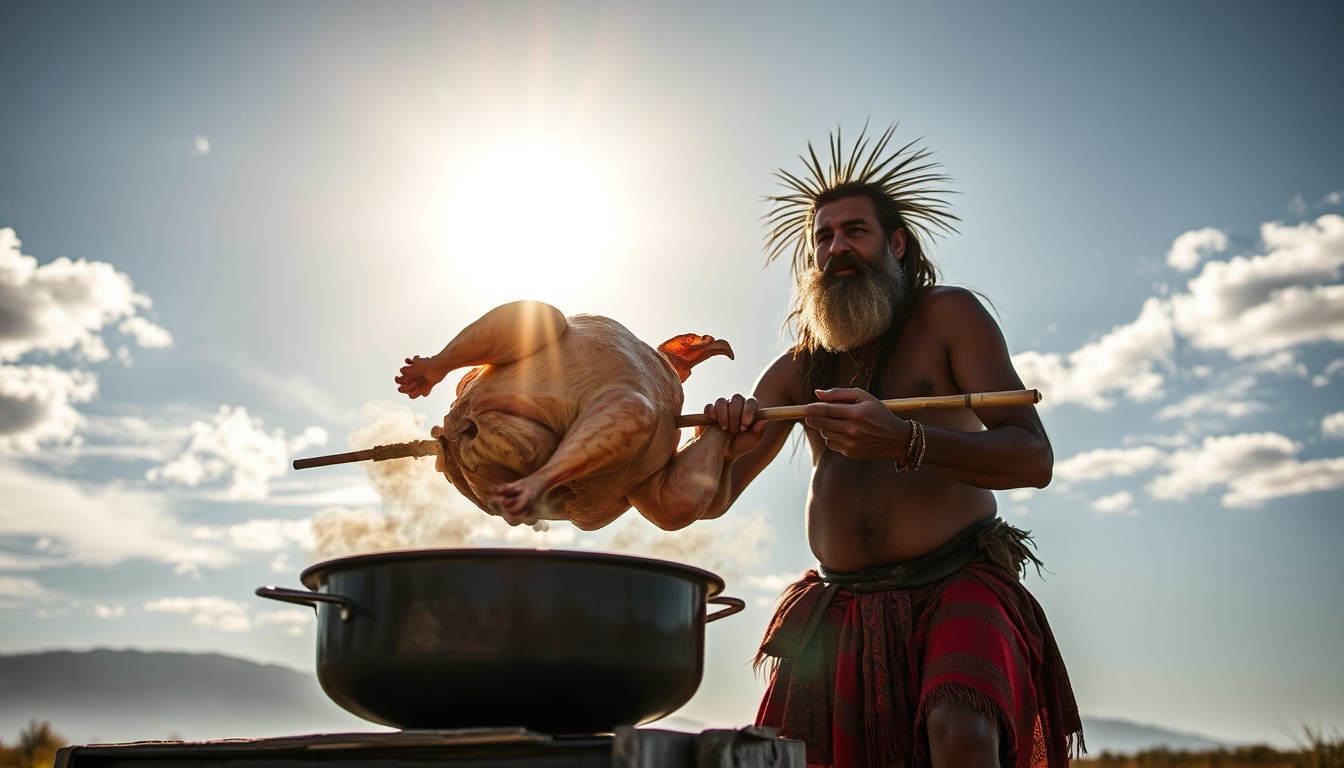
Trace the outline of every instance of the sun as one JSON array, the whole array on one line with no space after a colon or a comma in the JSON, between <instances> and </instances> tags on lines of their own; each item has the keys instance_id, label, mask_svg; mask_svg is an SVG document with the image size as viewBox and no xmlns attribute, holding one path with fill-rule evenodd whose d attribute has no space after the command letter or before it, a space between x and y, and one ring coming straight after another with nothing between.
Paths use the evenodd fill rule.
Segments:
<instances>
[{"instance_id":1,"label":"sun","mask_svg":"<svg viewBox=\"0 0 1344 768\"><path fill-rule=\"evenodd\" d=\"M633 215L630 201L623 199L619 170L613 157L604 155L593 141L580 137L535 132L502 136L459 149L456 161L449 164L445 180L442 212L444 257L456 280L468 280L475 295L489 302L528 298L559 301L608 290L612 266L629 237Z\"/></svg>"}]
</instances>

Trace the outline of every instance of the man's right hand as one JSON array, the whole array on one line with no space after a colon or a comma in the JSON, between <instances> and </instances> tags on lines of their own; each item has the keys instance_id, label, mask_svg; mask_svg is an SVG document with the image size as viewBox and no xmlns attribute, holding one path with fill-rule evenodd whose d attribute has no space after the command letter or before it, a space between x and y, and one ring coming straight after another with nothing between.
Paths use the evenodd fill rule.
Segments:
<instances>
[{"instance_id":1,"label":"man's right hand","mask_svg":"<svg viewBox=\"0 0 1344 768\"><path fill-rule=\"evenodd\" d=\"M724 450L725 458L735 459L749 452L759 444L768 421L755 419L759 408L756 399L736 394L729 398L719 398L713 403L705 405L704 414L722 430L729 434L730 438Z\"/></svg>"}]
</instances>

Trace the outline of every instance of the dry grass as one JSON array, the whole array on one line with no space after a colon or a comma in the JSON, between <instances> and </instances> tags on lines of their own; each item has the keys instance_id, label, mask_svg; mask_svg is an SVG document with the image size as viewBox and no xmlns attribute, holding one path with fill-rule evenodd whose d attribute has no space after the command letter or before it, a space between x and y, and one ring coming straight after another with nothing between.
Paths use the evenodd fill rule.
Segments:
<instances>
[{"instance_id":1,"label":"dry grass","mask_svg":"<svg viewBox=\"0 0 1344 768\"><path fill-rule=\"evenodd\" d=\"M1073 765L1079 768L1344 768L1344 737L1337 729L1329 736L1322 730L1303 725L1302 735L1294 738L1298 746L1295 750L1279 750L1264 746L1239 747L1207 751L1176 751L1160 748L1129 755L1113 755L1106 752L1074 761Z\"/></svg>"}]
</instances>

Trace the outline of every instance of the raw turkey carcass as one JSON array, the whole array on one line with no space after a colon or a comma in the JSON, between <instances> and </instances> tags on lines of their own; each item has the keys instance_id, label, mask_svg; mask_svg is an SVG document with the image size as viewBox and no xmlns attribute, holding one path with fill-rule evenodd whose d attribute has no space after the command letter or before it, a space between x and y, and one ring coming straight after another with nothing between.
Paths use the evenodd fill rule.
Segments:
<instances>
[{"instance_id":1,"label":"raw turkey carcass","mask_svg":"<svg viewBox=\"0 0 1344 768\"><path fill-rule=\"evenodd\" d=\"M723 432L708 429L680 450L676 418L683 404L682 384L696 364L713 355L733 355L727 341L689 333L672 338L654 349L611 318L581 314L566 318L557 308L540 302L522 301L498 306L465 328L435 356L409 358L396 379L399 390L413 398L425 395L451 371L472 366L458 384L457 397L441 424L430 431L437 442L436 469L477 506L514 524L566 518L584 531L604 527L632 506L660 528L677 529L699 518L713 498L722 464Z\"/></svg>"}]
</instances>

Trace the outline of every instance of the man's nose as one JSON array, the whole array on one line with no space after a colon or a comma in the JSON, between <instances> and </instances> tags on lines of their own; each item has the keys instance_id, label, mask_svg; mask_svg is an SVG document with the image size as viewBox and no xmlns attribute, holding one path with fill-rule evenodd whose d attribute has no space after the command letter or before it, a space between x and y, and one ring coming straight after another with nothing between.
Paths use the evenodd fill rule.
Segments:
<instances>
[{"instance_id":1,"label":"man's nose","mask_svg":"<svg viewBox=\"0 0 1344 768\"><path fill-rule=\"evenodd\" d=\"M824 270L827 264L833 257L852 252L845 238L836 235L818 250L817 257L818 268Z\"/></svg>"}]
</instances>

